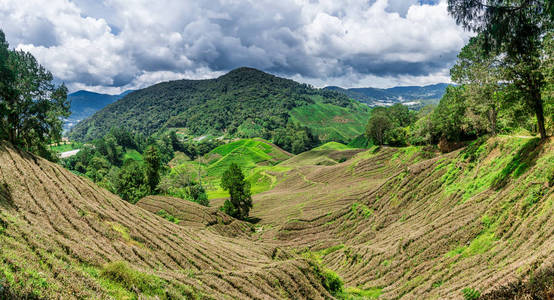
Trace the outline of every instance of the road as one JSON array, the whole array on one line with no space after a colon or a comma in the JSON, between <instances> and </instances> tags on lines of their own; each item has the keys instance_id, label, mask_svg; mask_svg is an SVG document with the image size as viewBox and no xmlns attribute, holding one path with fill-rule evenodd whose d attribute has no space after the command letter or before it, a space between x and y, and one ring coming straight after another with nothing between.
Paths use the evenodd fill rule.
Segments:
<instances>
[{"instance_id":1,"label":"road","mask_svg":"<svg viewBox=\"0 0 554 300\"><path fill-rule=\"evenodd\" d=\"M79 149L75 149L77 150L73 150L60 153L59 157L62 158L67 158L75 155L81 150Z\"/></svg>"}]
</instances>

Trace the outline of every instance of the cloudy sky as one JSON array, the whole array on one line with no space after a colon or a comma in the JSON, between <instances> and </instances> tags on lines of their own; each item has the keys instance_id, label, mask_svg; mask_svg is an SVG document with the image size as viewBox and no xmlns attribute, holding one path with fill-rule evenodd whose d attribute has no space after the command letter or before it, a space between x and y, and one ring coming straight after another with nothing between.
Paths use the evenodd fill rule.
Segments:
<instances>
[{"instance_id":1,"label":"cloudy sky","mask_svg":"<svg viewBox=\"0 0 554 300\"><path fill-rule=\"evenodd\" d=\"M448 69L454 62L457 54L470 35L457 26L447 12L445 0L156 0L0 0L0 27L5 33L11 47L29 51L61 81L65 82L72 91L80 89L111 93L140 88L162 81L184 78L191 79L213 78L240 66L248 66L317 86L336 85L347 87L388 87L396 85L418 85L449 81Z\"/></svg>"}]
</instances>

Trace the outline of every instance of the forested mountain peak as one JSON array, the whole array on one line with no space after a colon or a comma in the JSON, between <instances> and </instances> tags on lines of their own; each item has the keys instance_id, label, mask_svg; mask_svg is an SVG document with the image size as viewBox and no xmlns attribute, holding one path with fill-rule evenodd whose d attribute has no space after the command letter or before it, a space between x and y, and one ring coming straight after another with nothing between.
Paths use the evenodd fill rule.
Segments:
<instances>
[{"instance_id":1,"label":"forested mountain peak","mask_svg":"<svg viewBox=\"0 0 554 300\"><path fill-rule=\"evenodd\" d=\"M180 128L187 131L193 135L218 134L240 137L257 137L271 138L276 130L286 126L294 109L311 105L319 104L335 110L347 110L346 112L359 112L367 116L367 109L355 104L345 95L332 91L312 88L311 86L275 76L253 68L241 67L215 79L201 80L179 80L160 83L132 93L118 101L105 107L90 118L79 123L70 133L71 138L77 140L90 140L103 136L113 127L118 126L149 135L171 128ZM363 130L364 122L357 122L361 118L351 119L351 123L359 123L359 135ZM328 115L323 116L326 120L318 120L329 124L336 115ZM308 126L299 121L297 125ZM338 138L343 140L354 136Z\"/></svg>"}]
</instances>

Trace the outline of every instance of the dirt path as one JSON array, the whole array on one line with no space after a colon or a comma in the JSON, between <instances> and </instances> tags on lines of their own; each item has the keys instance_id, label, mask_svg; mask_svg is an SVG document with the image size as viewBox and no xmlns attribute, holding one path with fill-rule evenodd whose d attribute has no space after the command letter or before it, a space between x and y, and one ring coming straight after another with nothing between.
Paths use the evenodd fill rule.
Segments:
<instances>
[{"instance_id":1,"label":"dirt path","mask_svg":"<svg viewBox=\"0 0 554 300\"><path fill-rule=\"evenodd\" d=\"M76 155L80 150L81 149L76 149L74 150L63 152L62 151L59 155L60 158L66 158Z\"/></svg>"}]
</instances>

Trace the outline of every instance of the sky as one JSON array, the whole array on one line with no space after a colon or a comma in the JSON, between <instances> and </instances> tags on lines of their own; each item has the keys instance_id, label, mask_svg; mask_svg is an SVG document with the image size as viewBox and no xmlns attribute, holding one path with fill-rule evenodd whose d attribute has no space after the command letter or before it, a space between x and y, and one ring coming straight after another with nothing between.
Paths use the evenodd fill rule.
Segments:
<instances>
[{"instance_id":1,"label":"sky","mask_svg":"<svg viewBox=\"0 0 554 300\"><path fill-rule=\"evenodd\" d=\"M83 89L98 92L116 94L126 90L143 88L158 82L179 79L204 79L218 77L233 69L244 66L252 67L277 75L319 87L334 85L345 87L390 87L400 85L422 85L449 81L449 69L455 62L456 56L471 35L456 24L448 14L446 0L157 0L0 0L0 27L6 34L10 47L30 52L53 74L57 82L64 82L71 91Z\"/></svg>"}]
</instances>

